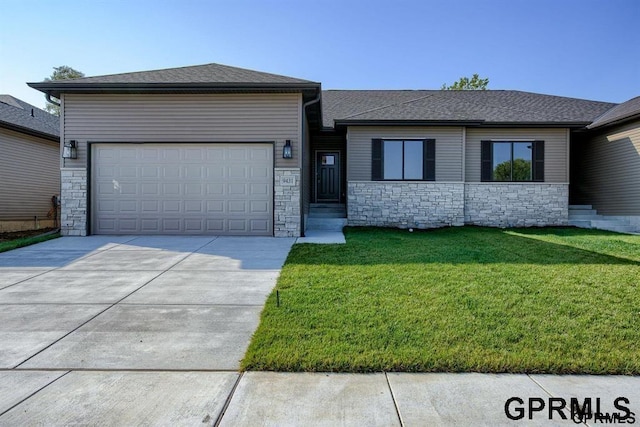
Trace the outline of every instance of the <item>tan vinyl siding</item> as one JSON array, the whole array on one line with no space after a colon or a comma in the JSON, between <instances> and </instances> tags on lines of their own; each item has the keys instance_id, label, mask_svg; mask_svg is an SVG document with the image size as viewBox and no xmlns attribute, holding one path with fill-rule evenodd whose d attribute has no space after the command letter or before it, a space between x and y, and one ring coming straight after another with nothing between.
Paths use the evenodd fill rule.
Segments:
<instances>
[{"instance_id":1,"label":"tan vinyl siding","mask_svg":"<svg viewBox=\"0 0 640 427\"><path fill-rule=\"evenodd\" d=\"M597 134L588 140L585 146L580 148L583 153L583 164L577 165L580 169L581 185L587 194L587 201L597 209L599 214L612 215L640 215L640 119L625 125L615 127L603 133Z\"/></svg>"},{"instance_id":2,"label":"tan vinyl siding","mask_svg":"<svg viewBox=\"0 0 640 427\"><path fill-rule=\"evenodd\" d=\"M436 181L447 182L462 182L462 127L421 127L392 126L366 126L364 127L349 127L347 135L347 180L352 181L371 181L371 149L372 139L378 138L385 139L436 139Z\"/></svg>"},{"instance_id":3,"label":"tan vinyl siding","mask_svg":"<svg viewBox=\"0 0 640 427\"><path fill-rule=\"evenodd\" d=\"M304 129L303 142L304 146L302 164L302 171L303 181L302 186L303 214L309 214L310 202L311 193L310 195L311 177L311 158L312 158L309 128L307 119L305 114L304 119Z\"/></svg>"},{"instance_id":4,"label":"tan vinyl siding","mask_svg":"<svg viewBox=\"0 0 640 427\"><path fill-rule=\"evenodd\" d=\"M60 193L60 181L59 158L60 154L59 143L27 135L6 129L0 128L0 220L29 220L36 216L44 219L52 206L51 201L52 196Z\"/></svg>"},{"instance_id":5,"label":"tan vinyl siding","mask_svg":"<svg viewBox=\"0 0 640 427\"><path fill-rule=\"evenodd\" d=\"M86 142L253 142L276 141L274 157L277 167L300 167L299 147L301 126L301 94L83 94L65 94L64 99L64 122L63 129L65 141L73 139L80 141L77 161L67 161L66 167L86 166ZM282 159L282 147L286 139L291 139L293 147L293 160Z\"/></svg>"},{"instance_id":6,"label":"tan vinyl siding","mask_svg":"<svg viewBox=\"0 0 640 427\"><path fill-rule=\"evenodd\" d=\"M568 133L566 129L540 129L480 128L467 128L466 135L466 182L481 182L481 140L541 140L545 141L545 182L552 183L569 183L568 170Z\"/></svg>"}]
</instances>

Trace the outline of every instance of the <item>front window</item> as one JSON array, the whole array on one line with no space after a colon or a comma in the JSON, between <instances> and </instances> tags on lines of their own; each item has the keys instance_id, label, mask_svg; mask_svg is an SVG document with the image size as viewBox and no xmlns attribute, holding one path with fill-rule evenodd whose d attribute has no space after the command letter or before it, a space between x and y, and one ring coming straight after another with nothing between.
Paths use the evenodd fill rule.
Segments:
<instances>
[{"instance_id":1,"label":"front window","mask_svg":"<svg viewBox=\"0 0 640 427\"><path fill-rule=\"evenodd\" d=\"M492 181L533 181L533 141L529 142L508 142L492 142Z\"/></svg>"},{"instance_id":2,"label":"front window","mask_svg":"<svg viewBox=\"0 0 640 427\"><path fill-rule=\"evenodd\" d=\"M383 180L423 180L423 163L424 159L423 148L423 141L401 140L383 140Z\"/></svg>"}]
</instances>

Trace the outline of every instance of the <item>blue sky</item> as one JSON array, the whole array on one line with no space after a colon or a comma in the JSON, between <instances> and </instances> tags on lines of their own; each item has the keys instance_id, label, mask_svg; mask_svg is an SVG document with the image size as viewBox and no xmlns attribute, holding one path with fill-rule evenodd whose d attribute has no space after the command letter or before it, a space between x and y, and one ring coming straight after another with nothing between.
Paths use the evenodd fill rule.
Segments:
<instances>
[{"instance_id":1,"label":"blue sky","mask_svg":"<svg viewBox=\"0 0 640 427\"><path fill-rule=\"evenodd\" d=\"M89 75L97 75L201 64L214 62L318 81L327 89L438 89L441 85L475 73L490 78L490 89L513 89L605 101L620 102L640 95L640 0L489 0L485 1L335 0L302 1L298 0L155 0L82 0L0 0L0 10L3 17L0 33L0 93L8 93L40 107L44 105L43 95L25 85L26 81L40 81L50 75L54 66L69 65Z\"/></svg>"}]
</instances>

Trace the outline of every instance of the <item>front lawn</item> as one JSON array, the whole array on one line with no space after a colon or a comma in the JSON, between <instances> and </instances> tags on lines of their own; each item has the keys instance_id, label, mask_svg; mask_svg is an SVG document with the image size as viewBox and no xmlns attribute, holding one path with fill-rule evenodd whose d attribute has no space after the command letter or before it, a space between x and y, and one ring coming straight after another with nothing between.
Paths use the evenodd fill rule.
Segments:
<instances>
[{"instance_id":1,"label":"front lawn","mask_svg":"<svg viewBox=\"0 0 640 427\"><path fill-rule=\"evenodd\" d=\"M32 245L38 243L60 237L60 234L56 233L52 234L43 234L43 231L37 231L33 232L25 232L3 233L0 234L0 253L19 248Z\"/></svg>"},{"instance_id":2,"label":"front lawn","mask_svg":"<svg viewBox=\"0 0 640 427\"><path fill-rule=\"evenodd\" d=\"M275 291L269 297L259 326L242 364L246 370L367 372L372 371L410 371L640 374L640 237L606 232L568 228L504 230L470 227L410 232L405 230L346 228L347 245L294 245L279 279L280 308L276 303Z\"/></svg>"}]
</instances>

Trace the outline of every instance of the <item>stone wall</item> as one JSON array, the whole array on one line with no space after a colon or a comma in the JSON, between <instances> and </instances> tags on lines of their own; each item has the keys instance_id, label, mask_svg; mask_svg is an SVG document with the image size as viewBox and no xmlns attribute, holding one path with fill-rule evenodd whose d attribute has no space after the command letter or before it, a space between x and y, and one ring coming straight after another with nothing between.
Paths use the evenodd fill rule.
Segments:
<instances>
[{"instance_id":1,"label":"stone wall","mask_svg":"<svg viewBox=\"0 0 640 427\"><path fill-rule=\"evenodd\" d=\"M274 235L277 237L298 237L301 235L300 210L300 201L301 194L300 190L301 176L299 168L274 168Z\"/></svg>"},{"instance_id":2,"label":"stone wall","mask_svg":"<svg viewBox=\"0 0 640 427\"><path fill-rule=\"evenodd\" d=\"M468 224L499 227L559 226L568 225L568 184L526 183L474 183L465 185L465 194L464 201L465 207L464 222Z\"/></svg>"},{"instance_id":3,"label":"stone wall","mask_svg":"<svg viewBox=\"0 0 640 427\"><path fill-rule=\"evenodd\" d=\"M462 226L464 219L464 183L418 182L377 182L353 181L348 183L348 224L355 226L374 226L408 228L433 228L445 226Z\"/></svg>"},{"instance_id":4,"label":"stone wall","mask_svg":"<svg viewBox=\"0 0 640 427\"><path fill-rule=\"evenodd\" d=\"M78 168L76 169L67 168L61 170L61 212L60 216L61 232L62 236L86 236L87 232L87 170Z\"/></svg>"}]
</instances>

